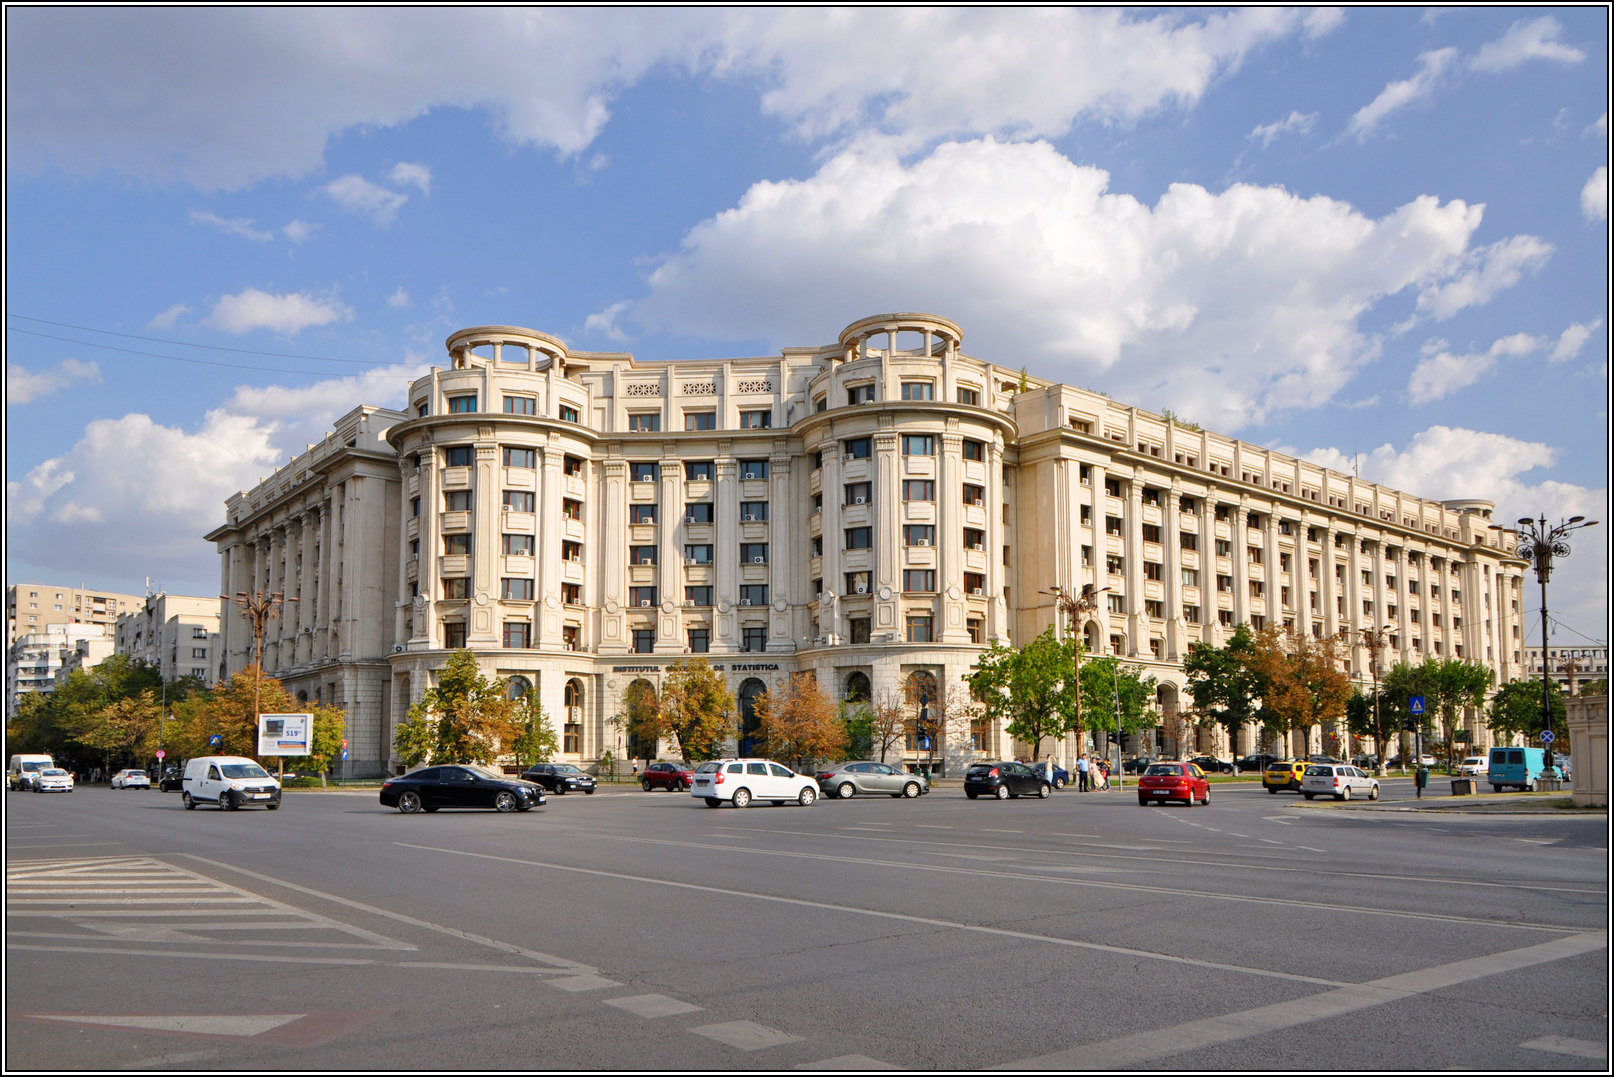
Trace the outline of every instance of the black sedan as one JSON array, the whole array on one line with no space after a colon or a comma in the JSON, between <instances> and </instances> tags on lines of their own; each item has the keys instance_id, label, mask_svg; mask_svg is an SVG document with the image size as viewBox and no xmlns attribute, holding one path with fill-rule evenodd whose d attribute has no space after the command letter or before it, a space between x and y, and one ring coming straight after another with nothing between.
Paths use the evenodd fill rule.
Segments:
<instances>
[{"instance_id":1,"label":"black sedan","mask_svg":"<svg viewBox=\"0 0 1614 1077\"><path fill-rule=\"evenodd\" d=\"M1122 762L1122 771L1126 774L1143 774L1156 759L1147 755L1140 755Z\"/></svg>"},{"instance_id":2,"label":"black sedan","mask_svg":"<svg viewBox=\"0 0 1614 1077\"><path fill-rule=\"evenodd\" d=\"M1262 774L1268 766L1275 762L1279 761L1282 757L1272 754L1260 753L1248 755L1238 760L1236 764L1240 772L1247 773L1253 772Z\"/></svg>"},{"instance_id":3,"label":"black sedan","mask_svg":"<svg viewBox=\"0 0 1614 1077\"><path fill-rule=\"evenodd\" d=\"M380 790L380 803L404 813L434 812L442 808L490 808L499 812L526 811L545 802L543 788L526 780L509 778L492 770L477 765L443 765L428 767L388 780Z\"/></svg>"},{"instance_id":4,"label":"black sedan","mask_svg":"<svg viewBox=\"0 0 1614 1077\"><path fill-rule=\"evenodd\" d=\"M531 766L521 775L522 779L541 785L549 792L559 795L574 791L592 794L596 787L596 779L574 765L567 763L539 763Z\"/></svg>"},{"instance_id":5,"label":"black sedan","mask_svg":"<svg viewBox=\"0 0 1614 1077\"><path fill-rule=\"evenodd\" d=\"M1198 766L1207 773L1223 773L1230 774L1235 773L1236 767L1232 762L1222 760L1212 756L1201 756L1192 758L1187 761Z\"/></svg>"},{"instance_id":6,"label":"black sedan","mask_svg":"<svg viewBox=\"0 0 1614 1077\"><path fill-rule=\"evenodd\" d=\"M1045 798L1051 794L1052 786L1041 772L1021 763L1005 762L979 762L971 764L965 774L964 785L965 794L970 800L985 795L1001 800L1027 795Z\"/></svg>"}]
</instances>

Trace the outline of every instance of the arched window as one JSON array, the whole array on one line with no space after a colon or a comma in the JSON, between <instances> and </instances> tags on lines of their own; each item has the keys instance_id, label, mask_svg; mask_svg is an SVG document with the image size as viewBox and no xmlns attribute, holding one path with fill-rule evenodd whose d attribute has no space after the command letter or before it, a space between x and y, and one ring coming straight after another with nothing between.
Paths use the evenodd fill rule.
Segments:
<instances>
[{"instance_id":1,"label":"arched window","mask_svg":"<svg viewBox=\"0 0 1614 1077\"><path fill-rule=\"evenodd\" d=\"M584 691L581 681L575 678L567 681L564 690L565 716L563 725L562 746L563 753L578 755L582 750Z\"/></svg>"},{"instance_id":2,"label":"arched window","mask_svg":"<svg viewBox=\"0 0 1614 1077\"><path fill-rule=\"evenodd\" d=\"M740 725L738 753L742 757L751 755L760 748L760 742L757 737L759 722L755 706L762 695L766 694L766 685L761 679L751 678L742 683L737 698L740 714Z\"/></svg>"},{"instance_id":3,"label":"arched window","mask_svg":"<svg viewBox=\"0 0 1614 1077\"><path fill-rule=\"evenodd\" d=\"M507 698L511 700L518 700L523 698L531 692L532 684L525 676L515 675L508 678L506 690Z\"/></svg>"},{"instance_id":4,"label":"arched window","mask_svg":"<svg viewBox=\"0 0 1614 1077\"><path fill-rule=\"evenodd\" d=\"M906 749L929 752L937 749L938 686L934 674L927 670L916 670L909 675L905 685L905 697L911 712L906 731Z\"/></svg>"},{"instance_id":5,"label":"arched window","mask_svg":"<svg viewBox=\"0 0 1614 1077\"><path fill-rule=\"evenodd\" d=\"M863 671L855 671L847 677L845 684L845 699L849 702L868 702L871 698L871 687L869 677Z\"/></svg>"},{"instance_id":6,"label":"arched window","mask_svg":"<svg viewBox=\"0 0 1614 1077\"><path fill-rule=\"evenodd\" d=\"M654 715L659 699L653 683L644 678L637 678L627 686L623 699L623 713L626 723L628 738L628 754L630 759L654 759L657 753L657 741L652 737L643 736L641 729Z\"/></svg>"}]
</instances>

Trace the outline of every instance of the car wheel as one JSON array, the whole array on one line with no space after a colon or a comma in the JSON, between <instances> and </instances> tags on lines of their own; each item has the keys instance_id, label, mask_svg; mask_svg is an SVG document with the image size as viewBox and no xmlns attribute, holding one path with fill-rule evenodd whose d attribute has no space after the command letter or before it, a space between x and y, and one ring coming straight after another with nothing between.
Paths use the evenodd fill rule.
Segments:
<instances>
[{"instance_id":1,"label":"car wheel","mask_svg":"<svg viewBox=\"0 0 1614 1077\"><path fill-rule=\"evenodd\" d=\"M1205 806L1209 805L1211 796L1209 786L1207 788L1201 802Z\"/></svg>"},{"instance_id":2,"label":"car wheel","mask_svg":"<svg viewBox=\"0 0 1614 1077\"><path fill-rule=\"evenodd\" d=\"M844 782L837 787L837 797L841 799L851 799L855 794L855 786L850 782Z\"/></svg>"},{"instance_id":3,"label":"car wheel","mask_svg":"<svg viewBox=\"0 0 1614 1077\"><path fill-rule=\"evenodd\" d=\"M810 806L815 803L817 796L816 790L810 787L804 787L798 795L797 801L801 806L806 807Z\"/></svg>"},{"instance_id":4,"label":"car wheel","mask_svg":"<svg viewBox=\"0 0 1614 1077\"><path fill-rule=\"evenodd\" d=\"M221 810L232 810L234 806L228 794L221 792L218 799L218 805Z\"/></svg>"},{"instance_id":5,"label":"car wheel","mask_svg":"<svg viewBox=\"0 0 1614 1077\"><path fill-rule=\"evenodd\" d=\"M687 784L684 781L680 779L673 785L672 790L676 792L685 792L688 788Z\"/></svg>"},{"instance_id":6,"label":"car wheel","mask_svg":"<svg viewBox=\"0 0 1614 1077\"><path fill-rule=\"evenodd\" d=\"M584 790L585 795L591 795L595 792L595 788L591 788Z\"/></svg>"},{"instance_id":7,"label":"car wheel","mask_svg":"<svg viewBox=\"0 0 1614 1077\"><path fill-rule=\"evenodd\" d=\"M1056 789L1063 789L1067 784L1065 780L1057 778L1054 781L1054 785Z\"/></svg>"},{"instance_id":8,"label":"car wheel","mask_svg":"<svg viewBox=\"0 0 1614 1077\"><path fill-rule=\"evenodd\" d=\"M1149 806L1150 802L1147 798L1140 797L1138 801L1139 805L1145 807Z\"/></svg>"},{"instance_id":9,"label":"car wheel","mask_svg":"<svg viewBox=\"0 0 1614 1077\"><path fill-rule=\"evenodd\" d=\"M1493 793L1500 793L1502 790L1502 785L1492 784Z\"/></svg>"},{"instance_id":10,"label":"car wheel","mask_svg":"<svg viewBox=\"0 0 1614 1077\"><path fill-rule=\"evenodd\" d=\"M996 789L995 794L996 798L1000 800L1008 799L1011 795L1007 785L1001 785Z\"/></svg>"},{"instance_id":11,"label":"car wheel","mask_svg":"<svg viewBox=\"0 0 1614 1077\"><path fill-rule=\"evenodd\" d=\"M1052 790L1051 786L1046 783L1039 784L1038 795L1039 798L1045 799L1051 795Z\"/></svg>"},{"instance_id":12,"label":"car wheel","mask_svg":"<svg viewBox=\"0 0 1614 1077\"><path fill-rule=\"evenodd\" d=\"M967 791L965 795L966 795L967 799L975 799L978 797L978 793L973 791Z\"/></svg>"},{"instance_id":13,"label":"car wheel","mask_svg":"<svg viewBox=\"0 0 1614 1077\"><path fill-rule=\"evenodd\" d=\"M916 782L909 782L904 785L902 792L903 797L911 799L919 796L921 792L920 785Z\"/></svg>"},{"instance_id":14,"label":"car wheel","mask_svg":"<svg viewBox=\"0 0 1614 1077\"><path fill-rule=\"evenodd\" d=\"M566 795L567 789L564 784L558 783L552 791L553 794L559 796Z\"/></svg>"},{"instance_id":15,"label":"car wheel","mask_svg":"<svg viewBox=\"0 0 1614 1077\"><path fill-rule=\"evenodd\" d=\"M1310 800L1314 799L1315 794L1310 792L1304 792L1303 795L1306 800Z\"/></svg>"},{"instance_id":16,"label":"car wheel","mask_svg":"<svg viewBox=\"0 0 1614 1077\"><path fill-rule=\"evenodd\" d=\"M1275 787L1268 786L1267 789L1268 793L1276 796L1277 790Z\"/></svg>"},{"instance_id":17,"label":"car wheel","mask_svg":"<svg viewBox=\"0 0 1614 1077\"><path fill-rule=\"evenodd\" d=\"M742 788L735 791L732 800L735 807L741 809L745 808L750 804L752 797L747 789Z\"/></svg>"},{"instance_id":18,"label":"car wheel","mask_svg":"<svg viewBox=\"0 0 1614 1077\"><path fill-rule=\"evenodd\" d=\"M406 791L400 795L397 807L401 813L412 814L420 812L422 807L421 799L418 793L411 791Z\"/></svg>"},{"instance_id":19,"label":"car wheel","mask_svg":"<svg viewBox=\"0 0 1614 1077\"><path fill-rule=\"evenodd\" d=\"M1352 789L1348 786L1341 792L1340 799L1343 801L1348 801L1352 799Z\"/></svg>"},{"instance_id":20,"label":"car wheel","mask_svg":"<svg viewBox=\"0 0 1614 1077\"><path fill-rule=\"evenodd\" d=\"M714 808L719 807L722 802L719 798L711 797L706 797L704 800L705 805L710 808Z\"/></svg>"},{"instance_id":21,"label":"car wheel","mask_svg":"<svg viewBox=\"0 0 1614 1077\"><path fill-rule=\"evenodd\" d=\"M182 801L183 805L186 810L194 810L196 806L196 802L188 792L182 792Z\"/></svg>"},{"instance_id":22,"label":"car wheel","mask_svg":"<svg viewBox=\"0 0 1614 1077\"><path fill-rule=\"evenodd\" d=\"M651 792L653 788L652 782L647 778L641 782L643 791L647 793Z\"/></svg>"},{"instance_id":23,"label":"car wheel","mask_svg":"<svg viewBox=\"0 0 1614 1077\"><path fill-rule=\"evenodd\" d=\"M1379 786L1375 783L1370 788L1368 799L1371 801L1375 801L1379 798L1380 792Z\"/></svg>"},{"instance_id":24,"label":"car wheel","mask_svg":"<svg viewBox=\"0 0 1614 1077\"><path fill-rule=\"evenodd\" d=\"M266 810L273 811L278 810L280 803L276 801L273 801L265 805Z\"/></svg>"},{"instance_id":25,"label":"car wheel","mask_svg":"<svg viewBox=\"0 0 1614 1077\"><path fill-rule=\"evenodd\" d=\"M514 793L506 790L498 792L494 799L494 806L496 811L503 813L513 812L519 803Z\"/></svg>"}]
</instances>

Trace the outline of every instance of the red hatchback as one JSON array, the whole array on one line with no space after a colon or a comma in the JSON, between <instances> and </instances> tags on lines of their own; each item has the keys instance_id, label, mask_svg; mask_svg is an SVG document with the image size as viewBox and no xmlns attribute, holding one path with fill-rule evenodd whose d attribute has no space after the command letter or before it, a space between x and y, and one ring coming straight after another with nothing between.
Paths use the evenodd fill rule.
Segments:
<instances>
[{"instance_id":1,"label":"red hatchback","mask_svg":"<svg viewBox=\"0 0 1614 1077\"><path fill-rule=\"evenodd\" d=\"M1152 800L1164 804L1168 800L1181 800L1191 807L1198 801L1208 805L1210 801L1209 781L1203 771L1192 762L1151 763L1138 782L1138 795L1140 806L1147 806Z\"/></svg>"},{"instance_id":2,"label":"red hatchback","mask_svg":"<svg viewBox=\"0 0 1614 1077\"><path fill-rule=\"evenodd\" d=\"M641 786L645 792L661 789L677 792L681 792L689 788L693 780L693 769L682 763L658 762L649 765L641 775Z\"/></svg>"}]
</instances>

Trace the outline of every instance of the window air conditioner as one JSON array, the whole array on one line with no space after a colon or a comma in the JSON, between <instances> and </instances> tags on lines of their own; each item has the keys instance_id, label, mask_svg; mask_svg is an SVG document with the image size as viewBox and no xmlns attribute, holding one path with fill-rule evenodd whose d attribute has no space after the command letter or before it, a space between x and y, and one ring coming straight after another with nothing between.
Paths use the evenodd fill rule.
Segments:
<instances>
[{"instance_id":1,"label":"window air conditioner","mask_svg":"<svg viewBox=\"0 0 1614 1077\"><path fill-rule=\"evenodd\" d=\"M684 524L693 524L697 523L696 517L692 515L686 515L684 518Z\"/></svg>"},{"instance_id":2,"label":"window air conditioner","mask_svg":"<svg viewBox=\"0 0 1614 1077\"><path fill-rule=\"evenodd\" d=\"M970 593L974 596L984 596L984 588L973 588Z\"/></svg>"},{"instance_id":3,"label":"window air conditioner","mask_svg":"<svg viewBox=\"0 0 1614 1077\"><path fill-rule=\"evenodd\" d=\"M645 599L639 602L640 607L644 608L648 608L652 605L651 600Z\"/></svg>"},{"instance_id":4,"label":"window air conditioner","mask_svg":"<svg viewBox=\"0 0 1614 1077\"><path fill-rule=\"evenodd\" d=\"M932 544L928 538L919 538L916 543L917 546L928 547Z\"/></svg>"},{"instance_id":5,"label":"window air conditioner","mask_svg":"<svg viewBox=\"0 0 1614 1077\"><path fill-rule=\"evenodd\" d=\"M854 504L862 505L866 503L866 497L862 496L858 496L854 498Z\"/></svg>"},{"instance_id":6,"label":"window air conditioner","mask_svg":"<svg viewBox=\"0 0 1614 1077\"><path fill-rule=\"evenodd\" d=\"M766 564L766 558L758 556L760 557L754 557L752 563L755 564Z\"/></svg>"},{"instance_id":7,"label":"window air conditioner","mask_svg":"<svg viewBox=\"0 0 1614 1077\"><path fill-rule=\"evenodd\" d=\"M750 606L754 603L749 599L742 598L740 601L740 606Z\"/></svg>"},{"instance_id":8,"label":"window air conditioner","mask_svg":"<svg viewBox=\"0 0 1614 1077\"><path fill-rule=\"evenodd\" d=\"M746 522L758 522L758 517L753 514L747 514L742 518Z\"/></svg>"},{"instance_id":9,"label":"window air conditioner","mask_svg":"<svg viewBox=\"0 0 1614 1077\"><path fill-rule=\"evenodd\" d=\"M863 594L867 593L867 586L864 584L857 584L854 591L858 594Z\"/></svg>"},{"instance_id":10,"label":"window air conditioner","mask_svg":"<svg viewBox=\"0 0 1614 1077\"><path fill-rule=\"evenodd\" d=\"M848 451L844 455L844 459L847 461L851 461L857 458L853 452Z\"/></svg>"}]
</instances>

